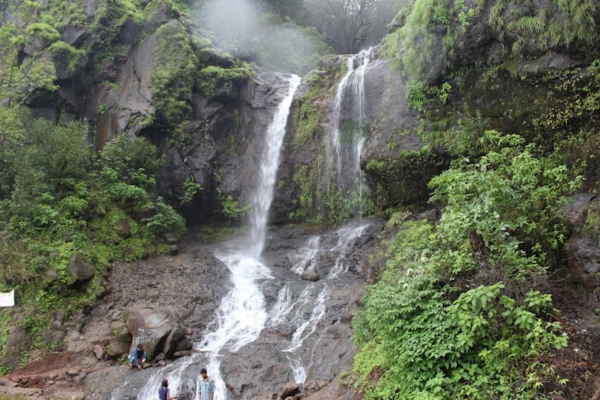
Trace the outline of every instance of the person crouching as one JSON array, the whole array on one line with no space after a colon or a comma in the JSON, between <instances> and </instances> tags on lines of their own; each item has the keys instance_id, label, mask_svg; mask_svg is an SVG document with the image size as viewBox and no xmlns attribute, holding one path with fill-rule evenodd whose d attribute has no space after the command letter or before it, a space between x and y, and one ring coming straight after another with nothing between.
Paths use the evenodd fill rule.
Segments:
<instances>
[{"instance_id":1,"label":"person crouching","mask_svg":"<svg viewBox=\"0 0 600 400\"><path fill-rule=\"evenodd\" d=\"M130 367L133 368L137 367L138 371L142 369L146 360L146 353L143 348L142 344L138 344L136 348L134 348L130 351L129 356Z\"/></svg>"}]
</instances>

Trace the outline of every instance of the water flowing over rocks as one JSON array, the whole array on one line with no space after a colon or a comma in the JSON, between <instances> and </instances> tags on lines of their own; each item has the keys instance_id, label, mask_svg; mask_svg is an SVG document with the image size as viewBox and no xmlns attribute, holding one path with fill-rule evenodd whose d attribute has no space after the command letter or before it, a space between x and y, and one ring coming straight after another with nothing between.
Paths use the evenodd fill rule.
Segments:
<instances>
[{"instance_id":1,"label":"water flowing over rocks","mask_svg":"<svg viewBox=\"0 0 600 400\"><path fill-rule=\"evenodd\" d=\"M220 365L227 391L227 399L269 399L275 394L279 395L287 384L298 384L300 388L312 381L310 394L327 389L327 393L332 392L340 372L349 368L355 350L350 339L352 334L351 322L354 311L360 302L365 284L368 258L374 251L384 224L384 220L371 219L354 222L327 232L316 232L301 226L280 227L268 231L262 261L269 270L270 277L266 276L255 281L264 298L265 322L256 339L239 346L234 344L220 352ZM111 305L111 309L91 315L82 332L89 343L94 341L93 337L108 320L137 307L150 307L154 302L161 310L170 311L179 323L192 330L191 341L196 344L191 356L174 361L166 360L165 367L133 371L125 366L104 367L89 373L85 380L86 390L90 399L103 399L109 394L114 399L153 399L158 381L167 376L174 393L191 399L200 369L210 363L210 347L218 337L211 335L220 301L231 288L231 274L223 264L211 255L227 252L244 245L245 240L243 236L229 243L205 245L184 242L188 252L172 257L162 257L119 267L110 278L114 290L99 308ZM300 274L309 268L318 272L322 280L314 282L303 280ZM194 293L206 285L214 291L194 298ZM151 295L156 289L168 293L175 288L173 297ZM147 277L142 272L151 267L158 272L154 277ZM110 335L105 327L104 333L95 337ZM182 280L187 282L188 289L181 285ZM96 355L90 350L90 358ZM325 383L319 387L315 382Z\"/></svg>"}]
</instances>

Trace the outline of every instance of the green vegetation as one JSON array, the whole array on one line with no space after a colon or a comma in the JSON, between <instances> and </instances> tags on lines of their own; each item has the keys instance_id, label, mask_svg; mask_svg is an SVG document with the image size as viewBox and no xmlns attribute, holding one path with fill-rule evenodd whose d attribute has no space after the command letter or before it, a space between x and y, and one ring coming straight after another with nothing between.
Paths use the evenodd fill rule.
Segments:
<instances>
[{"instance_id":1,"label":"green vegetation","mask_svg":"<svg viewBox=\"0 0 600 400\"><path fill-rule=\"evenodd\" d=\"M223 227L204 226L197 228L192 232L194 236L202 243L215 243L225 241L242 234L246 231L246 227L237 227L228 225Z\"/></svg>"},{"instance_id":2,"label":"green vegetation","mask_svg":"<svg viewBox=\"0 0 600 400\"><path fill-rule=\"evenodd\" d=\"M311 84L311 88L308 94L304 97L302 102L299 106L299 111L295 114L294 125L296 132L296 140L299 145L303 145L317 136L319 131L319 124L322 117L323 109L321 105L316 102L323 97L323 83L319 74L311 74L307 77L307 81Z\"/></svg>"},{"instance_id":3,"label":"green vegetation","mask_svg":"<svg viewBox=\"0 0 600 400\"><path fill-rule=\"evenodd\" d=\"M208 97L214 95L217 90L228 90L232 85L246 82L252 75L254 71L250 64L243 67L226 69L216 66L209 66L204 68L198 72L198 82L201 92Z\"/></svg>"},{"instance_id":4,"label":"green vegetation","mask_svg":"<svg viewBox=\"0 0 600 400\"><path fill-rule=\"evenodd\" d=\"M103 291L102 280L113 261L134 261L146 255L166 251L165 246L158 243L157 236L169 231L182 233L185 221L168 205L152 194L155 186L154 176L161 163L155 147L142 138L132 140L123 135L107 144L99 154L94 153L86 142L87 129L78 122L57 126L45 120L36 120L23 108L0 108L0 218L2 225L0 232L0 261L3 265L0 287L4 290L15 288L24 304L31 308L23 326L32 336L46 328L45 317L57 310L65 310L69 316L91 303ZM72 286L73 281L67 270L70 257L76 253L95 267L96 273L90 282L81 287ZM40 338L36 345L43 346Z\"/></svg>"},{"instance_id":5,"label":"green vegetation","mask_svg":"<svg viewBox=\"0 0 600 400\"><path fill-rule=\"evenodd\" d=\"M464 0L416 0L412 5L402 10L395 19L405 24L385 38L386 53L397 68L417 80L425 80L433 72L432 55L443 52L443 65L447 68L453 65L460 50L464 45L464 37L471 20L482 15L485 9L487 13L487 22L493 29L497 39L511 49L512 56L518 58L539 50L546 51L551 48L568 47L577 41L582 47L593 47L598 35L594 18L598 9L598 3L592 0L552 0L554 8L540 7L529 1L509 5L508 0L478 0L467 5ZM442 37L438 32L441 25L445 31ZM509 21L505 21L506 15L510 15Z\"/></svg>"},{"instance_id":6,"label":"green vegetation","mask_svg":"<svg viewBox=\"0 0 600 400\"><path fill-rule=\"evenodd\" d=\"M368 399L442 399L491 398L522 399L545 398L544 384L554 382L559 386L565 383L553 371L547 357L566 345L566 336L562 335L560 325L553 321L552 296L542 293L547 269L557 266L559 250L566 240L566 225L557 216L566 196L580 187L582 180L553 158L542 157L536 145L526 145L521 137L489 131L478 141L485 152L480 158L454 160L450 169L431 180L432 196L430 201L444 204L444 211L436 227L426 221L415 221L402 214L397 215L389 222L399 230L393 239L383 244L387 261L380 281L369 288L363 311L355 319L355 342L359 348L354 367ZM380 379L373 381L373 374L379 374Z\"/></svg>"},{"instance_id":7,"label":"green vegetation","mask_svg":"<svg viewBox=\"0 0 600 400\"><path fill-rule=\"evenodd\" d=\"M162 26L157 31L158 45L155 57L155 66L153 70L151 79L153 96L158 111L170 125L176 125L186 119L191 110L191 98L198 67L198 61L195 55L188 36L180 22L173 22Z\"/></svg>"},{"instance_id":8,"label":"green vegetation","mask_svg":"<svg viewBox=\"0 0 600 400\"><path fill-rule=\"evenodd\" d=\"M379 190L376 196L376 205L383 210L400 206L416 205L423 206L426 202L429 194L429 190L424 183L428 181L448 166L448 159L427 146L419 151L402 151L395 154L393 158L381 160L370 160L366 167L366 171L377 181Z\"/></svg>"},{"instance_id":9,"label":"green vegetation","mask_svg":"<svg viewBox=\"0 0 600 400\"><path fill-rule=\"evenodd\" d=\"M220 189L217 188L217 198L221 205L223 214L228 218L230 222L237 221L242 217L247 216L250 212L252 208L252 204L248 204L244 207L240 207L237 200L236 200L230 195L225 196Z\"/></svg>"}]
</instances>

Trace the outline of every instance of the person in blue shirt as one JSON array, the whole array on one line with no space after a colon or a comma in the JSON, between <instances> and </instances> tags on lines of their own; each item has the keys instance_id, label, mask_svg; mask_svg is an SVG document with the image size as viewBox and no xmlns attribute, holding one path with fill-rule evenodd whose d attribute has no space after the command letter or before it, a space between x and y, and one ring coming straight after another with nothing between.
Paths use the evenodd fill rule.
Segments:
<instances>
[{"instance_id":1,"label":"person in blue shirt","mask_svg":"<svg viewBox=\"0 0 600 400\"><path fill-rule=\"evenodd\" d=\"M135 368L137 365L137 369L140 370L143 368L144 364L146 361L146 353L143 349L143 348L142 344L138 344L136 348L134 348L130 351L129 356L130 367Z\"/></svg>"},{"instance_id":2,"label":"person in blue shirt","mask_svg":"<svg viewBox=\"0 0 600 400\"><path fill-rule=\"evenodd\" d=\"M170 396L170 391L168 387L168 380L163 378L162 382L161 387L158 392L159 392L159 400L170 400L178 398L178 396Z\"/></svg>"},{"instance_id":3,"label":"person in blue shirt","mask_svg":"<svg viewBox=\"0 0 600 400\"><path fill-rule=\"evenodd\" d=\"M212 379L210 379L205 368L202 368L200 372L201 374L201 378L198 382L197 390L198 394L198 400L214 400L214 383Z\"/></svg>"}]
</instances>

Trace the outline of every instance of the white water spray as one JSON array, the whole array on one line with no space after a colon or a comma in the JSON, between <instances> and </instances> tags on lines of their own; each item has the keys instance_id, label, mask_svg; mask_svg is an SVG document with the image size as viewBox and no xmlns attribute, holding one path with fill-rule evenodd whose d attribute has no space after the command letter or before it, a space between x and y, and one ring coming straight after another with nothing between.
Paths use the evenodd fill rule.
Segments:
<instances>
[{"instance_id":1,"label":"white water spray","mask_svg":"<svg viewBox=\"0 0 600 400\"><path fill-rule=\"evenodd\" d=\"M306 270L315 270L316 268L317 256L320 249L319 243L321 238L318 236L314 236L309 239L306 246L299 249L295 252L289 254L288 256L290 260L293 264L292 271L298 274L302 274Z\"/></svg>"},{"instance_id":2,"label":"white water spray","mask_svg":"<svg viewBox=\"0 0 600 400\"><path fill-rule=\"evenodd\" d=\"M268 215L273 198L273 194L277 171L279 164L281 149L286 130L287 121L294 94L300 82L300 78L294 74L289 80L290 86L289 92L285 99L280 103L273 120L267 131L266 138L266 148L262 158L260 174L257 187L255 192L251 220L251 241L249 251L249 255L258 260L264 247Z\"/></svg>"}]
</instances>

